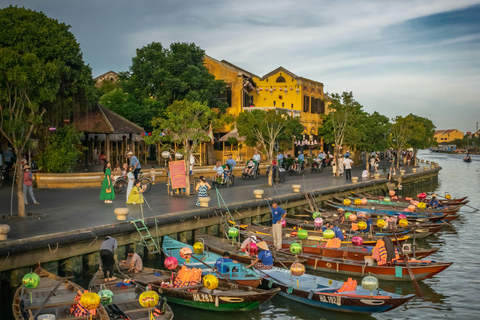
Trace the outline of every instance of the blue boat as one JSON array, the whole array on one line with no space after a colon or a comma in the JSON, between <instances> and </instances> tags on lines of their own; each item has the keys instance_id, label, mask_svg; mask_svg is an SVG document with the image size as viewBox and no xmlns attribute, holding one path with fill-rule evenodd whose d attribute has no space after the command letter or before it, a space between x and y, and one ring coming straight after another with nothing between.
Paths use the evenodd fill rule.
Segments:
<instances>
[{"instance_id":1,"label":"blue boat","mask_svg":"<svg viewBox=\"0 0 480 320\"><path fill-rule=\"evenodd\" d=\"M274 267L269 270L255 270L262 275L269 287L280 288L279 294L288 299L314 307L336 311L356 313L379 313L392 310L406 303L414 297L414 294L405 295L401 295L384 291L380 289L369 291L356 284L352 279L348 279L348 282L337 281L322 277L306 274L297 277L292 275L289 270Z\"/></svg>"},{"instance_id":2,"label":"blue boat","mask_svg":"<svg viewBox=\"0 0 480 320\"><path fill-rule=\"evenodd\" d=\"M215 268L216 260L223 257L221 255L211 252L205 251L201 254L193 253L191 259L185 259L180 256L180 249L187 247L193 251L193 247L189 245L176 240L166 235L163 239L162 247L166 255L175 257L178 261L179 265L184 265L190 268L201 268L203 274L216 274L212 269ZM219 272L225 277L241 285L257 287L261 284L262 278L257 273L241 264L225 263L225 268L220 268L229 270L226 272ZM222 276L218 276L219 280L222 280Z\"/></svg>"}]
</instances>

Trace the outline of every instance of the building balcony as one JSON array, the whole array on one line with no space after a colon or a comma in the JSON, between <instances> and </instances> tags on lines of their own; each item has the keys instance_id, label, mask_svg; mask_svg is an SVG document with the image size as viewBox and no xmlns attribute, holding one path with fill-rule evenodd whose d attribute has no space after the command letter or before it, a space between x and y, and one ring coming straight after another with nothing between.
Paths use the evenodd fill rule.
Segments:
<instances>
[{"instance_id":1,"label":"building balcony","mask_svg":"<svg viewBox=\"0 0 480 320\"><path fill-rule=\"evenodd\" d=\"M243 111L247 112L251 112L254 110L259 110L268 111L273 110L277 112L285 112L289 115L295 117L300 117L301 113L301 111L299 110L294 110L286 108L274 107L243 107Z\"/></svg>"}]
</instances>

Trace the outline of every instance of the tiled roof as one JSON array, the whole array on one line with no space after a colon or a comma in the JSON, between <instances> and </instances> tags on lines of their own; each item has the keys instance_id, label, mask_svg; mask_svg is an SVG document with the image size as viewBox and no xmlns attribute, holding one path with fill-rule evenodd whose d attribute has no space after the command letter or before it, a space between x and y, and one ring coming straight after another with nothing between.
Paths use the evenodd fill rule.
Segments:
<instances>
[{"instance_id":1,"label":"tiled roof","mask_svg":"<svg viewBox=\"0 0 480 320\"><path fill-rule=\"evenodd\" d=\"M139 134L145 131L143 128L122 117L109 109L99 104L97 104L85 115L74 122L79 131L91 133L134 133Z\"/></svg>"}]
</instances>

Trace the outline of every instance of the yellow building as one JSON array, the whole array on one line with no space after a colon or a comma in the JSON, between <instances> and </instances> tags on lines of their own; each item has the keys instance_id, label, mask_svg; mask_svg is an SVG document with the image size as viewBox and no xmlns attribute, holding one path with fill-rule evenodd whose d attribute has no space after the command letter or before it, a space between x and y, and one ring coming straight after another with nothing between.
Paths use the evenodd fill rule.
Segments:
<instances>
[{"instance_id":1,"label":"yellow building","mask_svg":"<svg viewBox=\"0 0 480 320\"><path fill-rule=\"evenodd\" d=\"M439 144L446 143L448 143L456 139L463 139L463 135L464 136L462 132L456 129L450 129L448 130L439 130L435 131L434 138Z\"/></svg>"},{"instance_id":2,"label":"yellow building","mask_svg":"<svg viewBox=\"0 0 480 320\"><path fill-rule=\"evenodd\" d=\"M211 73L218 79L224 80L227 84L227 90L222 98L229 105L227 112L235 116L241 113L257 109L268 110L286 111L295 117L300 117L300 121L304 126L304 131L302 137L296 137L296 150L304 149L310 146L322 146L322 140L316 135L321 122L321 115L326 113L323 87L323 83L300 77L285 69L280 67L261 77L240 68L224 60L219 61L205 55L205 64ZM252 157L253 149L248 148L244 150L226 150L235 154L242 159ZM226 153L220 151L221 146L217 145L215 149L217 159L224 157ZM228 132L218 133L218 138Z\"/></svg>"}]
</instances>

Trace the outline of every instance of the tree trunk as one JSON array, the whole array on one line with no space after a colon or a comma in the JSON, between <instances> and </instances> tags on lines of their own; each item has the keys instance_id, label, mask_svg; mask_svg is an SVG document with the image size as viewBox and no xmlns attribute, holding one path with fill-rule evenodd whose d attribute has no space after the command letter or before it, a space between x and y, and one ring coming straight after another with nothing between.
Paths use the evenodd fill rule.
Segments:
<instances>
[{"instance_id":1,"label":"tree trunk","mask_svg":"<svg viewBox=\"0 0 480 320\"><path fill-rule=\"evenodd\" d=\"M186 192L185 192L187 196L190 196L190 159L191 153L189 152L187 152L185 160L186 176L186 189L185 187Z\"/></svg>"},{"instance_id":2,"label":"tree trunk","mask_svg":"<svg viewBox=\"0 0 480 320\"><path fill-rule=\"evenodd\" d=\"M336 145L334 149L334 156L336 167L336 177L340 177L340 166L339 159L340 148Z\"/></svg>"},{"instance_id":3,"label":"tree trunk","mask_svg":"<svg viewBox=\"0 0 480 320\"><path fill-rule=\"evenodd\" d=\"M396 161L396 168L399 170L400 159L401 155L401 150L403 149L399 149L397 150Z\"/></svg>"},{"instance_id":4,"label":"tree trunk","mask_svg":"<svg viewBox=\"0 0 480 320\"><path fill-rule=\"evenodd\" d=\"M413 155L414 159L414 165L416 168L417 164L417 153L418 149L415 148L413 149L414 151Z\"/></svg>"},{"instance_id":5,"label":"tree trunk","mask_svg":"<svg viewBox=\"0 0 480 320\"><path fill-rule=\"evenodd\" d=\"M23 172L21 164L22 157L22 153L16 150L16 155L17 159L16 163L17 183L17 187L18 209L18 215L21 219L26 217L25 206L25 196L23 192ZM15 180L15 176L13 179Z\"/></svg>"},{"instance_id":6,"label":"tree trunk","mask_svg":"<svg viewBox=\"0 0 480 320\"><path fill-rule=\"evenodd\" d=\"M273 167L272 160L273 156L269 153L267 158L267 163L270 163L270 167L271 167L269 171L268 178L268 184L269 186L273 186L274 182L273 181Z\"/></svg>"}]
</instances>

